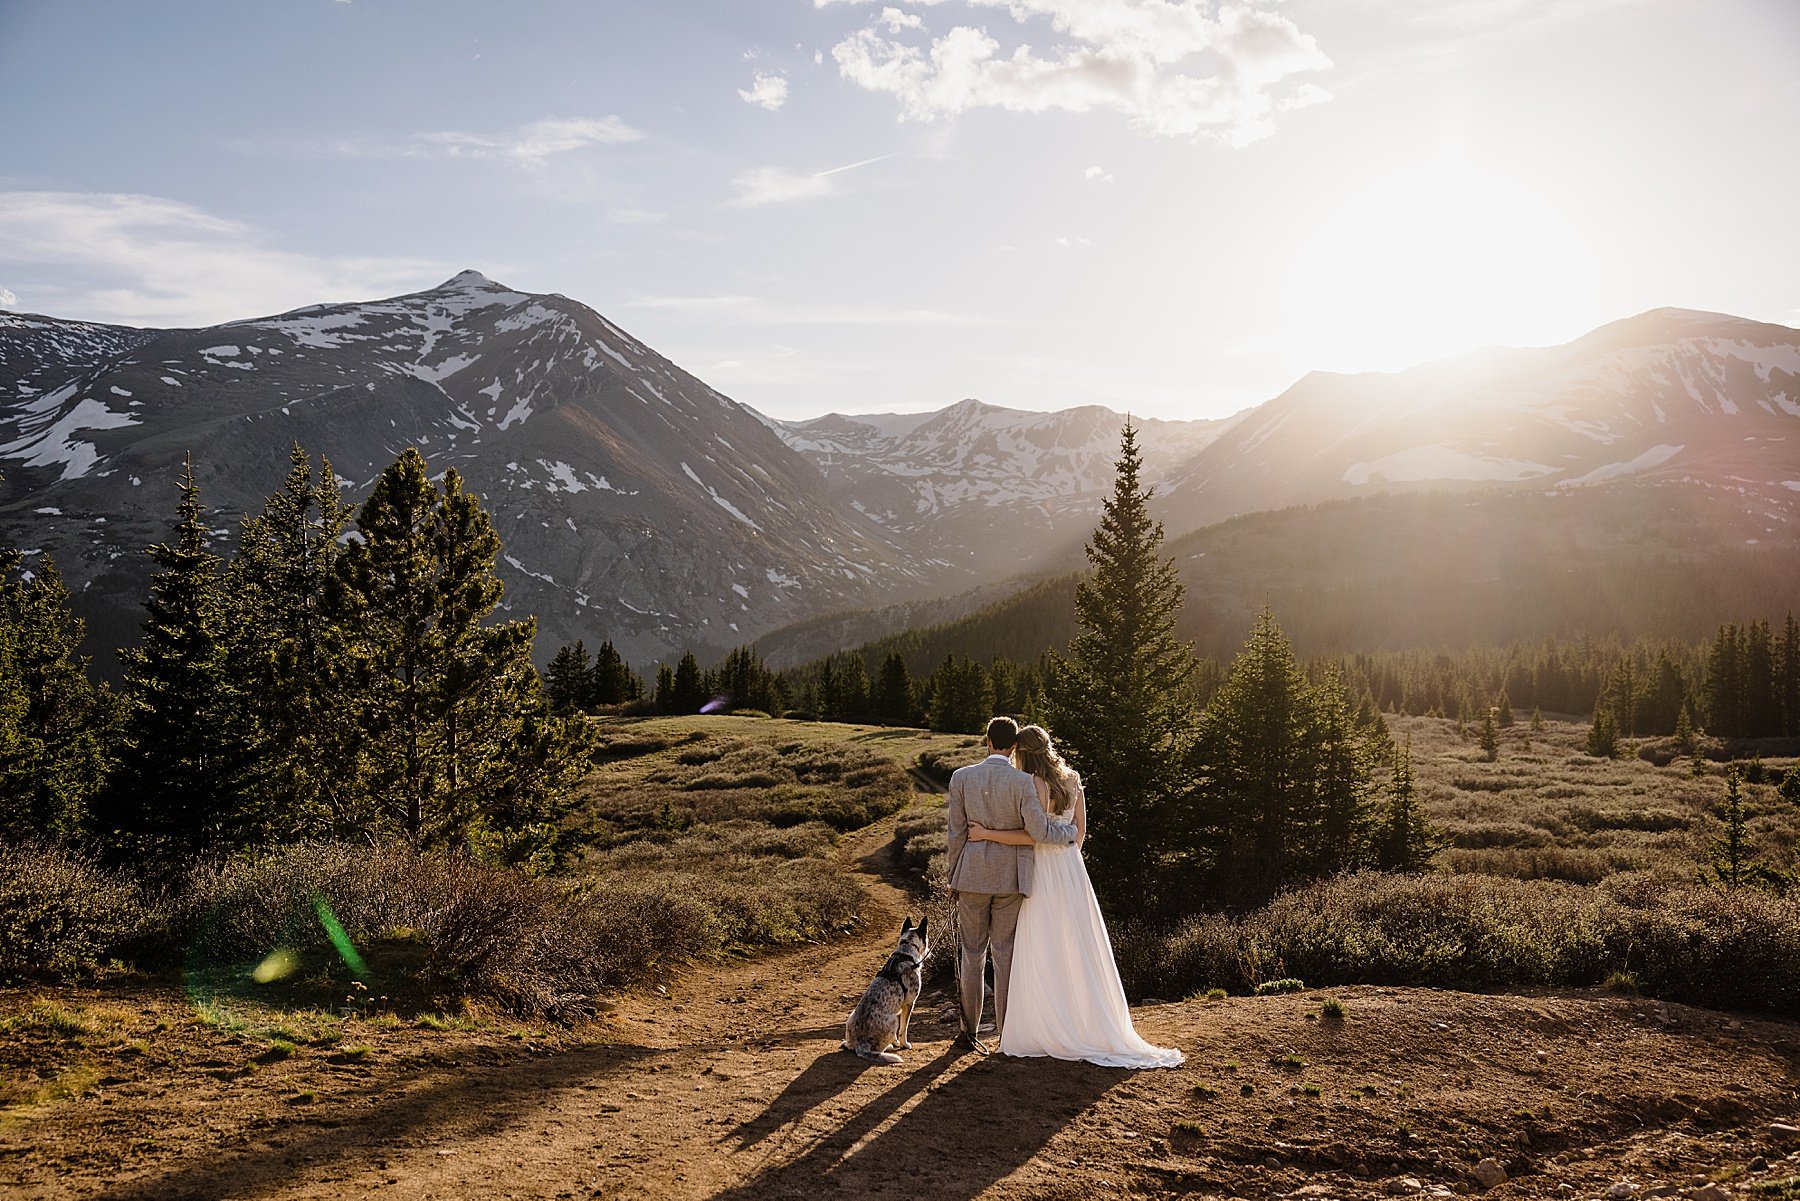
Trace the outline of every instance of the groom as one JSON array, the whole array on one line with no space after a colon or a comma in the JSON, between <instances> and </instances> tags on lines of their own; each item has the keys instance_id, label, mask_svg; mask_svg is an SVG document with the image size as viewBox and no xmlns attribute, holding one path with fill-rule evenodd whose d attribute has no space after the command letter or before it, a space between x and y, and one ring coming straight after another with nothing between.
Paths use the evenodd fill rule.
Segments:
<instances>
[{"instance_id":1,"label":"groom","mask_svg":"<svg viewBox=\"0 0 1800 1201\"><path fill-rule=\"evenodd\" d=\"M960 951L958 969L962 1027L956 1044L985 1054L990 1049L978 1039L984 1000L984 969L990 945L993 953L996 1031L1004 1029L1014 937L1021 904L1033 885L1034 849L990 841L968 842L968 824L971 819L994 830L1024 830L1038 843L1075 843L1076 825L1046 815L1031 775L1012 766L1009 755L1019 736L1015 720L996 716L987 727L985 745L989 753L982 762L956 770L949 782L947 876L951 896L957 907Z\"/></svg>"}]
</instances>

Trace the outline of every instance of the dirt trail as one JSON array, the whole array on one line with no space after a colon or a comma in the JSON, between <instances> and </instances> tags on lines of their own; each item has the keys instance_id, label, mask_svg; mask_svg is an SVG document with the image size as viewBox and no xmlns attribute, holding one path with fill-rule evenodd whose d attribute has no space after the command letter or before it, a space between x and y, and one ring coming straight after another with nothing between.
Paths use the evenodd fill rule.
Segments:
<instances>
[{"instance_id":1,"label":"dirt trail","mask_svg":"<svg viewBox=\"0 0 1800 1201\"><path fill-rule=\"evenodd\" d=\"M1468 1190L1475 1161L1493 1155L1514 1175L1494 1196L1599 1196L1616 1180L1690 1187L1696 1177L1763 1179L1800 1174L1800 1158L1769 1127L1800 1112L1800 1026L1599 995L1490 996L1407 989L1337 989L1349 1013L1343 1024L1318 1021L1319 993L1143 1007L1136 1016L1146 1038L1187 1049L1190 1064L1178 1071L1135 1074L1083 1065L954 1055L946 997L936 994L914 1020L915 1049L900 1068L873 1067L838 1049L843 1017L890 946L909 899L890 860L891 819L844 841L872 894L871 916L856 935L834 943L686 971L666 988L628 997L595 1028L553 1042L486 1031L354 1030L339 1051L304 1048L284 1060L258 1056L186 1015L180 997L136 995L148 1043L181 1047L172 1057L121 1044L76 1095L0 1124L0 1194L30 1198L475 1197L563 1198L1082 1197L1105 1193L1324 1196L1375 1195L1407 1176L1427 1191ZM65 1000L121 1009L119 996L88 992ZM1769 1160L1766 1176L1744 1175L1757 1154ZM24 1005L23 995L0 993L4 1011Z\"/></svg>"}]
</instances>

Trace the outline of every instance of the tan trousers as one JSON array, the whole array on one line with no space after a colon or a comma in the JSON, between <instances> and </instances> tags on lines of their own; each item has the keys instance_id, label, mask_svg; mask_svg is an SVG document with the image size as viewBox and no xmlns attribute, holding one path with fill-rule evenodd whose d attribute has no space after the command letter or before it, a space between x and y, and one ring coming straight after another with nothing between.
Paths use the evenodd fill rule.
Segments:
<instances>
[{"instance_id":1,"label":"tan trousers","mask_svg":"<svg viewBox=\"0 0 1800 1201\"><path fill-rule=\"evenodd\" d=\"M972 1036L979 1030L984 1001L984 966L991 946L993 956L995 984L994 997L996 1031L1004 1029L1014 939L1021 905L1024 898L1021 894L984 894L960 892L957 901L959 944L958 977L963 1026Z\"/></svg>"}]
</instances>

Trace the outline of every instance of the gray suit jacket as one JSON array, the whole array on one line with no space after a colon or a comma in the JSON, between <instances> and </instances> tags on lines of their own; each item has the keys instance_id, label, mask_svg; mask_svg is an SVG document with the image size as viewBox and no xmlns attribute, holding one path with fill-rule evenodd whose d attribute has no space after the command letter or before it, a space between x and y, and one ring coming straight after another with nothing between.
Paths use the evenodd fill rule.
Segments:
<instances>
[{"instance_id":1,"label":"gray suit jacket","mask_svg":"<svg viewBox=\"0 0 1800 1201\"><path fill-rule=\"evenodd\" d=\"M993 830L1025 830L1035 842L1068 844L1076 842L1076 825L1047 816L1039 800L1032 776L999 757L991 756L983 761L954 771L949 784L947 882L952 890L981 894L1030 894L1035 860L1032 847L1017 847L990 841L968 842L968 822L972 819Z\"/></svg>"}]
</instances>

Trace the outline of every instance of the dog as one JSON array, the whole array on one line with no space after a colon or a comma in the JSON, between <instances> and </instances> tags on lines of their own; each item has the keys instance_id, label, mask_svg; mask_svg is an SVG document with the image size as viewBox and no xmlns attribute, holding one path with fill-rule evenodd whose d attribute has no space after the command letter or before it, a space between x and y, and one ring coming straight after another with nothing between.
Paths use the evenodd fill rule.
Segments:
<instances>
[{"instance_id":1,"label":"dog","mask_svg":"<svg viewBox=\"0 0 1800 1201\"><path fill-rule=\"evenodd\" d=\"M929 952L927 917L914 926L910 915L904 922L897 945L848 1018L842 1047L869 1061L885 1064L900 1064L904 1060L889 1048L910 1049L909 1032L910 1018L923 986L921 966Z\"/></svg>"}]
</instances>

